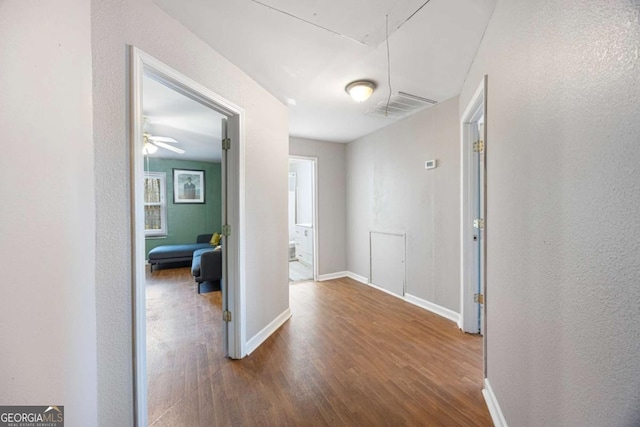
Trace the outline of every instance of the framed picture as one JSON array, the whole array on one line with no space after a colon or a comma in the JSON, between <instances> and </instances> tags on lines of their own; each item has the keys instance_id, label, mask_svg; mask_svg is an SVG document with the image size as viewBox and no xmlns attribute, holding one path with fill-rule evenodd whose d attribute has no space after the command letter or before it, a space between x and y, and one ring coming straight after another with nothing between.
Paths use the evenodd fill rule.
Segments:
<instances>
[{"instance_id":1,"label":"framed picture","mask_svg":"<svg viewBox=\"0 0 640 427\"><path fill-rule=\"evenodd\" d=\"M174 204L205 204L205 170L197 170L173 169Z\"/></svg>"}]
</instances>

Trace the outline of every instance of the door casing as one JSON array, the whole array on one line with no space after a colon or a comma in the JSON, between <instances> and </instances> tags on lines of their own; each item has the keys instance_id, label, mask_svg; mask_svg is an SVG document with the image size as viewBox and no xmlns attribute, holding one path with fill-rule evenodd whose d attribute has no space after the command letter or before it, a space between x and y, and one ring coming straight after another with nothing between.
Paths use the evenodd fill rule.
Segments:
<instances>
[{"instance_id":1,"label":"door casing","mask_svg":"<svg viewBox=\"0 0 640 427\"><path fill-rule=\"evenodd\" d=\"M132 237L132 287L134 394L134 409L136 426L147 426L146 325L145 284L145 252L143 186L144 167L143 144L143 76L146 75L160 81L174 90L227 116L227 133L232 142L232 147L227 153L226 189L222 189L226 203L227 221L232 231L226 242L225 252L227 265L226 283L228 308L232 313L232 320L227 324L228 356L238 360L246 355L246 332L244 254L245 219L244 200L245 191L244 180L244 129L245 113L243 109L135 47L130 45L130 118Z\"/></svg>"}]
</instances>

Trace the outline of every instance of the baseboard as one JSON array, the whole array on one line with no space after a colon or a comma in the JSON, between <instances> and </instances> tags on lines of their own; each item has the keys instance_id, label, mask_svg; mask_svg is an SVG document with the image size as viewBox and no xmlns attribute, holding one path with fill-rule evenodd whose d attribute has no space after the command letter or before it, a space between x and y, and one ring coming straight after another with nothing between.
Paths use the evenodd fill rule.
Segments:
<instances>
[{"instance_id":1,"label":"baseboard","mask_svg":"<svg viewBox=\"0 0 640 427\"><path fill-rule=\"evenodd\" d=\"M368 283L362 282L368 286L395 297L402 299L404 299L402 295L399 295L390 291L386 289L376 285L372 283Z\"/></svg>"},{"instance_id":2,"label":"baseboard","mask_svg":"<svg viewBox=\"0 0 640 427\"><path fill-rule=\"evenodd\" d=\"M254 351L268 338L286 322L291 316L291 312L290 308L288 308L278 316L264 328L253 337L247 341L246 346L246 355L250 354Z\"/></svg>"},{"instance_id":3,"label":"baseboard","mask_svg":"<svg viewBox=\"0 0 640 427\"><path fill-rule=\"evenodd\" d=\"M485 400L495 427L508 427L506 420L503 414L497 399L490 385L489 380L485 377L484 384L484 388L482 391L483 396Z\"/></svg>"},{"instance_id":4,"label":"baseboard","mask_svg":"<svg viewBox=\"0 0 640 427\"><path fill-rule=\"evenodd\" d=\"M451 310L428 301L412 295L406 294L403 296L393 293L385 289L368 282L368 278L361 276L349 271L343 271L334 273L319 275L318 277L318 281L324 281L347 277L398 298L434 313L454 322L460 327L461 325L461 315Z\"/></svg>"},{"instance_id":5,"label":"baseboard","mask_svg":"<svg viewBox=\"0 0 640 427\"><path fill-rule=\"evenodd\" d=\"M420 298L409 294L405 294L404 299L406 301L436 314L448 319L454 322L459 325L460 323L460 314L441 306Z\"/></svg>"},{"instance_id":6,"label":"baseboard","mask_svg":"<svg viewBox=\"0 0 640 427\"><path fill-rule=\"evenodd\" d=\"M356 274L352 272L348 271L346 276L354 280L355 280L364 284L369 284L368 278Z\"/></svg>"},{"instance_id":7,"label":"baseboard","mask_svg":"<svg viewBox=\"0 0 640 427\"><path fill-rule=\"evenodd\" d=\"M318 275L318 281L324 281L336 279L341 278L348 277L349 272L345 271L341 271L343 272L338 272L326 274Z\"/></svg>"},{"instance_id":8,"label":"baseboard","mask_svg":"<svg viewBox=\"0 0 640 427\"><path fill-rule=\"evenodd\" d=\"M318 281L323 281L337 279L347 277L362 283L368 285L368 278L361 276L349 271L342 271L338 272L320 275L318 277Z\"/></svg>"}]
</instances>

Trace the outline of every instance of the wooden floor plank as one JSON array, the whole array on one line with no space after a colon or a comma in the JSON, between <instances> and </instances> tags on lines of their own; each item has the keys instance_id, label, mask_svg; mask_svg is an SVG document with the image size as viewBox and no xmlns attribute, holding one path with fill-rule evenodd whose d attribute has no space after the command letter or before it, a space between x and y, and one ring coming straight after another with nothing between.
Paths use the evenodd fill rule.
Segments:
<instances>
[{"instance_id":1,"label":"wooden floor plank","mask_svg":"<svg viewBox=\"0 0 640 427\"><path fill-rule=\"evenodd\" d=\"M482 380L482 339L464 334L450 321L350 279L300 283L289 286L292 318L251 355L239 362L223 359L221 343L221 309L220 292L197 294L188 268L155 271L147 276L147 343L149 402L149 421L152 426L403 426L488 426L493 425L481 394Z\"/></svg>"}]
</instances>

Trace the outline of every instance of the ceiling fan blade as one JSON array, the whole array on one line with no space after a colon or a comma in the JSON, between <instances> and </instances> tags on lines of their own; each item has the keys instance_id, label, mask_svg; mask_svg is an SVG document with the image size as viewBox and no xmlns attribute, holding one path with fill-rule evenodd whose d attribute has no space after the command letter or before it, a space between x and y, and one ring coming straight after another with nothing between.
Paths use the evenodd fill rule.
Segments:
<instances>
[{"instance_id":1,"label":"ceiling fan blade","mask_svg":"<svg viewBox=\"0 0 640 427\"><path fill-rule=\"evenodd\" d=\"M168 137L157 136L149 135L148 138L149 140L167 143L178 143L178 141L172 138Z\"/></svg>"},{"instance_id":2,"label":"ceiling fan blade","mask_svg":"<svg viewBox=\"0 0 640 427\"><path fill-rule=\"evenodd\" d=\"M158 146L159 147L172 151L179 154L184 154L185 150L172 146L163 142L153 140L153 144Z\"/></svg>"}]
</instances>

